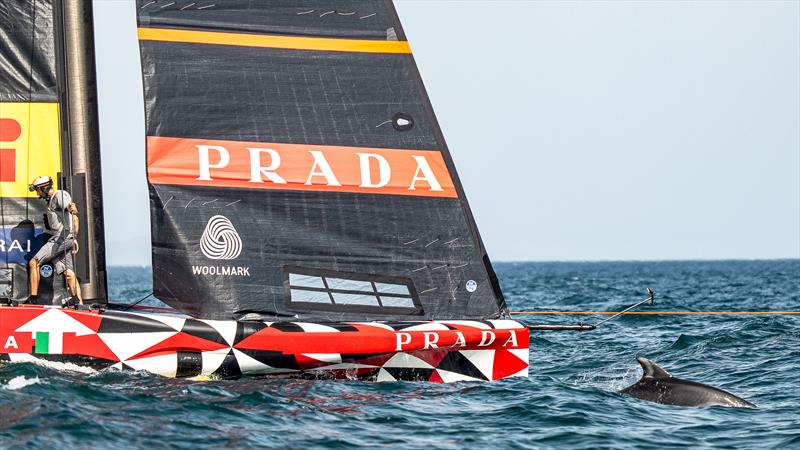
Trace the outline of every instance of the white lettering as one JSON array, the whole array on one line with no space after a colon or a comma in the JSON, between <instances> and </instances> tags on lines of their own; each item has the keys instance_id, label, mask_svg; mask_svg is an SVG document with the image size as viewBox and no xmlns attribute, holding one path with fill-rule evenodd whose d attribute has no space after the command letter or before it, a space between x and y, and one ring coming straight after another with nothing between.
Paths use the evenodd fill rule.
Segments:
<instances>
[{"instance_id":1,"label":"white lettering","mask_svg":"<svg viewBox=\"0 0 800 450\"><path fill-rule=\"evenodd\" d=\"M417 181L426 181L429 185L429 190L434 191L443 191L443 190L439 182L436 178L429 164L424 156L413 155L412 157L417 161L417 168L410 185L409 190L415 190ZM420 171L423 176L419 177Z\"/></svg>"},{"instance_id":2,"label":"white lettering","mask_svg":"<svg viewBox=\"0 0 800 450\"><path fill-rule=\"evenodd\" d=\"M457 338L454 344L455 345L466 346L466 341L465 337L461 331L455 331Z\"/></svg>"},{"instance_id":3,"label":"white lettering","mask_svg":"<svg viewBox=\"0 0 800 450\"><path fill-rule=\"evenodd\" d=\"M479 347L491 345L495 340L496 337L493 331L487 331L483 330L485 331L481 331L481 340L479 344L478 345Z\"/></svg>"},{"instance_id":4,"label":"white lettering","mask_svg":"<svg viewBox=\"0 0 800 450\"><path fill-rule=\"evenodd\" d=\"M8 242L8 247L6 247L6 241L0 240L0 252L10 252L14 251L25 252L31 252L31 243L30 239L23 242L15 239ZM28 250L24 250L25 247Z\"/></svg>"},{"instance_id":5,"label":"white lettering","mask_svg":"<svg viewBox=\"0 0 800 450\"><path fill-rule=\"evenodd\" d=\"M13 335L12 335L8 337L4 347L4 349L15 348L13 349L18 349L18 345Z\"/></svg>"},{"instance_id":6,"label":"white lettering","mask_svg":"<svg viewBox=\"0 0 800 450\"><path fill-rule=\"evenodd\" d=\"M212 168L222 168L227 166L230 161L230 155L227 149L221 146L205 145L194 145L198 149L199 167L199 172L200 176L195 179L202 180L211 181L210 170ZM219 159L217 163L212 165L210 162L210 150L214 150L218 153Z\"/></svg>"},{"instance_id":7,"label":"white lettering","mask_svg":"<svg viewBox=\"0 0 800 450\"><path fill-rule=\"evenodd\" d=\"M387 160L382 155L367 153L357 153L360 161L361 181L360 187L369 188L380 188L385 186L389 183L391 176L391 169ZM370 169L370 159L373 159L378 162L379 181L377 183L373 183Z\"/></svg>"},{"instance_id":8,"label":"white lettering","mask_svg":"<svg viewBox=\"0 0 800 450\"><path fill-rule=\"evenodd\" d=\"M323 176L326 180L326 184L329 186L341 186L341 185L335 176L330 166L323 153L319 151L310 150L309 152L314 158L314 164L304 185L312 185L312 179L316 176Z\"/></svg>"},{"instance_id":9,"label":"white lettering","mask_svg":"<svg viewBox=\"0 0 800 450\"><path fill-rule=\"evenodd\" d=\"M235 267L202 266L192 266L192 271L194 275L209 275L232 276L250 276L249 271L250 267L243 267L239 266Z\"/></svg>"},{"instance_id":10,"label":"white lettering","mask_svg":"<svg viewBox=\"0 0 800 450\"><path fill-rule=\"evenodd\" d=\"M396 334L396 351L401 351L403 345L410 344L411 342L412 337L410 333L403 333L401 332Z\"/></svg>"},{"instance_id":11,"label":"white lettering","mask_svg":"<svg viewBox=\"0 0 800 450\"><path fill-rule=\"evenodd\" d=\"M518 345L516 334L515 330L510 330L510 335L508 339L503 345L503 347L506 347L511 343L513 347L517 347Z\"/></svg>"},{"instance_id":12,"label":"white lettering","mask_svg":"<svg viewBox=\"0 0 800 450\"><path fill-rule=\"evenodd\" d=\"M272 182L278 184L287 184L286 180L274 172L280 165L281 159L279 153L273 149L263 148L246 148L250 153L250 182L255 183L263 183L262 175ZM267 153L271 159L270 164L266 166L261 166L261 153Z\"/></svg>"},{"instance_id":13,"label":"white lettering","mask_svg":"<svg viewBox=\"0 0 800 450\"><path fill-rule=\"evenodd\" d=\"M432 332L424 332L424 349L434 348L438 348L437 343L439 339L438 333Z\"/></svg>"}]
</instances>

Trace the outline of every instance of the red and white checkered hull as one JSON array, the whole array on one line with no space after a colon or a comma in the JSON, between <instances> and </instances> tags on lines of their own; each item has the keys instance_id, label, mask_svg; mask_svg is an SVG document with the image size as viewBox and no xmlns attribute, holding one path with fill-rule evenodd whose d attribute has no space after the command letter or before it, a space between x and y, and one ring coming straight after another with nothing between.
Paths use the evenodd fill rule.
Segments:
<instances>
[{"instance_id":1,"label":"red and white checkered hull","mask_svg":"<svg viewBox=\"0 0 800 450\"><path fill-rule=\"evenodd\" d=\"M0 359L13 362L40 359L72 362L100 369L111 368L141 370L169 377L233 378L247 375L361 379L378 381L415 380L446 382L469 380L490 381L507 377L528 375L529 332L526 327L512 320L333 323L234 321L205 320L170 314L104 311L83 311L37 306L14 307L0 307Z\"/></svg>"}]
</instances>

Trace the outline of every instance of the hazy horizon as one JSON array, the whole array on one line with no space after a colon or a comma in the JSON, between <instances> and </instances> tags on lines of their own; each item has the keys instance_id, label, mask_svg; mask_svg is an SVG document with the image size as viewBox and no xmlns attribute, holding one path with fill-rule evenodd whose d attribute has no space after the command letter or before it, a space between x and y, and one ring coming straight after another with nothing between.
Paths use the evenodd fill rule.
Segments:
<instances>
[{"instance_id":1,"label":"hazy horizon","mask_svg":"<svg viewBox=\"0 0 800 450\"><path fill-rule=\"evenodd\" d=\"M692 262L751 262L790 261L800 261L800 258L762 258L740 259L734 258L732 259L694 259L654 260L491 260L492 264L525 264L529 263L533 264L568 263L566 264L620 263L669 263ZM107 264L107 267L124 268L152 268L152 264Z\"/></svg>"},{"instance_id":2,"label":"hazy horizon","mask_svg":"<svg viewBox=\"0 0 800 450\"><path fill-rule=\"evenodd\" d=\"M464 1L395 2L490 257L497 262L583 262L800 259L800 2L637 3ZM145 183L143 109L133 1L94 0L108 265L117 266L150 266L148 193Z\"/></svg>"}]
</instances>

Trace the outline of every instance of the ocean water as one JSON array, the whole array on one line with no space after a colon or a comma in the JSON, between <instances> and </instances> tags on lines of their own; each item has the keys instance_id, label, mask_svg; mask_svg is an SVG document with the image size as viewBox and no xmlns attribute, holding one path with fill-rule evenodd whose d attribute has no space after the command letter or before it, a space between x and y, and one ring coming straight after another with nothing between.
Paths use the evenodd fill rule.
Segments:
<instances>
[{"instance_id":1,"label":"ocean water","mask_svg":"<svg viewBox=\"0 0 800 450\"><path fill-rule=\"evenodd\" d=\"M666 448L678 447L761 448L800 448L800 316L625 316L589 333L537 332L531 342L531 377L490 383L439 384L415 382L381 383L254 379L207 382L166 379L141 373L97 372L66 365L7 364L0 366L0 448L255 448L356 447L443 448ZM764 261L575 263L502 263L496 265L511 310L618 310L644 296L646 286L657 291L656 305L643 309L704 311L745 310L800 310L800 260ZM757 409L673 407L640 401L616 392L639 379L641 371L634 358L640 355L652 359L677 376L707 383L730 391L758 405ZM108 271L112 298L134 302L150 293L149 269L113 268ZM524 319L541 323L595 322L598 316L529 316Z\"/></svg>"}]
</instances>

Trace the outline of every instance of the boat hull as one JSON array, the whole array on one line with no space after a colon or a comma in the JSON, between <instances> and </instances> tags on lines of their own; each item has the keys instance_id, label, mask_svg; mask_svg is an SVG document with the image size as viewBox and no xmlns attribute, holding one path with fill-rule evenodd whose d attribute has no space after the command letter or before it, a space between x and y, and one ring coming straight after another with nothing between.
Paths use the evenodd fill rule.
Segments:
<instances>
[{"instance_id":1,"label":"boat hull","mask_svg":"<svg viewBox=\"0 0 800 450\"><path fill-rule=\"evenodd\" d=\"M526 327L512 320L463 320L407 322L347 322L325 323L295 322L225 321L198 319L179 315L112 311L86 311L37 306L0 307L0 359L15 362L43 360L70 362L99 369L141 370L168 377L193 377L214 379L235 378L248 375L315 378L341 378L380 381L408 380L440 382L467 381L491 381L508 377L528 377L529 332Z\"/></svg>"}]
</instances>

